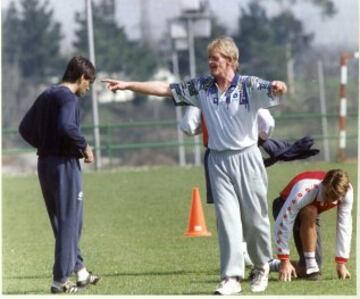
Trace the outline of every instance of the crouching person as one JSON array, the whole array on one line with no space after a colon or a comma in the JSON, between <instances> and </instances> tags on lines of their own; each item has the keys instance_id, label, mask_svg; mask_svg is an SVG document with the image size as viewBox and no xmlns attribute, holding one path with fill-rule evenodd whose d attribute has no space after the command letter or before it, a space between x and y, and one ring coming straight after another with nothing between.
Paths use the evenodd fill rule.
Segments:
<instances>
[{"instance_id":1,"label":"crouching person","mask_svg":"<svg viewBox=\"0 0 360 299\"><path fill-rule=\"evenodd\" d=\"M321 171L311 171L303 172L294 177L290 182L273 202L273 214L275 221L275 246L279 261L279 279L282 281L291 281L291 277L297 277L314 280L319 279L321 274L322 256L322 246L320 234L320 214L335 207L337 208L336 231L335 258L337 275L339 279L345 279L351 277L346 265L349 257L352 231L352 218L351 213L353 201L353 190L346 172L340 169L334 169L327 172ZM299 255L299 262L289 261L289 243L292 231L296 248Z\"/></svg>"}]
</instances>

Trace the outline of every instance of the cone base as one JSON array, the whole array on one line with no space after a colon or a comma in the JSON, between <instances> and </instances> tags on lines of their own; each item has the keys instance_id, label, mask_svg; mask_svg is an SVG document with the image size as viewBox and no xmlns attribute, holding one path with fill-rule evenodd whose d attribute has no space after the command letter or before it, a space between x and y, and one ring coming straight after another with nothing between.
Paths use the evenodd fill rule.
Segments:
<instances>
[{"instance_id":1,"label":"cone base","mask_svg":"<svg viewBox=\"0 0 360 299\"><path fill-rule=\"evenodd\" d=\"M211 236L211 233L209 232L185 232L184 235L188 237L206 237Z\"/></svg>"}]
</instances>

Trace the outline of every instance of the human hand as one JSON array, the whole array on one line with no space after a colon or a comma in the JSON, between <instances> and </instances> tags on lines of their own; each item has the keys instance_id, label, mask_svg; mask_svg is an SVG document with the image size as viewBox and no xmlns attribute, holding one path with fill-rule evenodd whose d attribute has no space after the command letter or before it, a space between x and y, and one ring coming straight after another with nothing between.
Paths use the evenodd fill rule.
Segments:
<instances>
[{"instance_id":1,"label":"human hand","mask_svg":"<svg viewBox=\"0 0 360 299\"><path fill-rule=\"evenodd\" d=\"M289 260L281 260L281 262L279 272L279 280L282 281L291 281L292 276L297 277L297 274L295 268L294 268Z\"/></svg>"},{"instance_id":2,"label":"human hand","mask_svg":"<svg viewBox=\"0 0 360 299\"><path fill-rule=\"evenodd\" d=\"M337 264L336 267L337 274L339 279L343 280L347 278L351 278L351 274L350 273L347 269L345 265L346 264Z\"/></svg>"},{"instance_id":3,"label":"human hand","mask_svg":"<svg viewBox=\"0 0 360 299\"><path fill-rule=\"evenodd\" d=\"M115 92L118 90L126 90L127 88L127 82L118 80L108 79L104 79L100 81L108 85L107 86L107 87L110 91Z\"/></svg>"},{"instance_id":4,"label":"human hand","mask_svg":"<svg viewBox=\"0 0 360 299\"><path fill-rule=\"evenodd\" d=\"M287 87L285 83L281 81L272 81L271 84L271 93L274 95L282 95L286 93L287 91Z\"/></svg>"},{"instance_id":5,"label":"human hand","mask_svg":"<svg viewBox=\"0 0 360 299\"><path fill-rule=\"evenodd\" d=\"M83 155L84 153L84 162L87 163L91 163L95 160L94 159L93 153L91 147L87 144L86 148L85 149Z\"/></svg>"}]
</instances>

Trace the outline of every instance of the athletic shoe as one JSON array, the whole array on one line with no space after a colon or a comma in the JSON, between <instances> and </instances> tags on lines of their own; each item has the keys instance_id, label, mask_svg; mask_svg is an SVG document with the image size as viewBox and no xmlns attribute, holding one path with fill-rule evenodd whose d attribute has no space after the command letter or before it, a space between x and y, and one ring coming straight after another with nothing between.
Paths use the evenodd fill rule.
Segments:
<instances>
[{"instance_id":1,"label":"athletic shoe","mask_svg":"<svg viewBox=\"0 0 360 299\"><path fill-rule=\"evenodd\" d=\"M268 282L269 266L270 265L266 264L261 268L253 268L250 275L250 287L252 292L261 292L263 291L267 288Z\"/></svg>"},{"instance_id":2,"label":"athletic shoe","mask_svg":"<svg viewBox=\"0 0 360 299\"><path fill-rule=\"evenodd\" d=\"M320 280L321 276L321 272L319 271L317 272L315 272L308 274L305 275L305 279L309 280L314 281Z\"/></svg>"},{"instance_id":3,"label":"athletic shoe","mask_svg":"<svg viewBox=\"0 0 360 299\"><path fill-rule=\"evenodd\" d=\"M320 270L317 264L309 267L306 267L306 274L310 274L309 275L313 273L318 273Z\"/></svg>"},{"instance_id":4,"label":"athletic shoe","mask_svg":"<svg viewBox=\"0 0 360 299\"><path fill-rule=\"evenodd\" d=\"M268 262L269 264L269 271L272 272L279 272L280 268L281 261L277 259L272 259Z\"/></svg>"},{"instance_id":5,"label":"athletic shoe","mask_svg":"<svg viewBox=\"0 0 360 299\"><path fill-rule=\"evenodd\" d=\"M89 273L88 277L84 280L78 280L76 283L77 286L80 287L86 287L86 286L91 284L92 285L96 285L97 283L101 278L99 275L93 274L93 273L89 271Z\"/></svg>"},{"instance_id":6,"label":"athletic shoe","mask_svg":"<svg viewBox=\"0 0 360 299\"><path fill-rule=\"evenodd\" d=\"M228 295L237 294L241 292L241 287L240 282L238 278L227 278L223 280L222 280L218 286L217 287L214 293L216 295Z\"/></svg>"},{"instance_id":7,"label":"athletic shoe","mask_svg":"<svg viewBox=\"0 0 360 299\"><path fill-rule=\"evenodd\" d=\"M62 284L57 282L53 282L50 290L52 294L71 293L75 293L79 290L78 289L75 283L74 283L69 280Z\"/></svg>"}]
</instances>

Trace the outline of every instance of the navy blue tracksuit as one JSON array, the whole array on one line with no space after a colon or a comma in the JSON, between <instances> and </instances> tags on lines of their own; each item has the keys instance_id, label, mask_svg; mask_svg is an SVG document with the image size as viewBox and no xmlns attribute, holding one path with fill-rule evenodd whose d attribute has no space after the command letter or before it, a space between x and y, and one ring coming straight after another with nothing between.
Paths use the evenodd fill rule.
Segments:
<instances>
[{"instance_id":1,"label":"navy blue tracksuit","mask_svg":"<svg viewBox=\"0 0 360 299\"><path fill-rule=\"evenodd\" d=\"M76 272L84 267L79 245L83 218L83 199L81 169L79 158L82 158L87 144L80 131L80 111L78 97L65 86L57 85L48 88L40 95L24 117L19 127L19 132L28 143L37 148L38 160L38 174L41 188L55 238L55 260L53 268L53 280L64 283L72 272Z\"/></svg>"}]
</instances>

